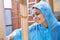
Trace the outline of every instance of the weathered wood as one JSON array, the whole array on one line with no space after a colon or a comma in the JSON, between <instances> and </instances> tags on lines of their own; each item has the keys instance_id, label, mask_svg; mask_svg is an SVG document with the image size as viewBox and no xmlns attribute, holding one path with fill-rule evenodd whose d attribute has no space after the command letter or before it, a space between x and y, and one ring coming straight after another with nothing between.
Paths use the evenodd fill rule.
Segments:
<instances>
[{"instance_id":1,"label":"weathered wood","mask_svg":"<svg viewBox=\"0 0 60 40\"><path fill-rule=\"evenodd\" d=\"M28 18L27 7L27 0L21 0L20 3L20 11L21 21L22 33L22 40L28 40Z\"/></svg>"},{"instance_id":2,"label":"weathered wood","mask_svg":"<svg viewBox=\"0 0 60 40\"><path fill-rule=\"evenodd\" d=\"M0 40L4 40L4 18L3 7L3 2L2 4L3 0L0 0Z\"/></svg>"},{"instance_id":3,"label":"weathered wood","mask_svg":"<svg viewBox=\"0 0 60 40\"><path fill-rule=\"evenodd\" d=\"M53 12L54 12L53 4L53 0L49 0L49 3Z\"/></svg>"},{"instance_id":4,"label":"weathered wood","mask_svg":"<svg viewBox=\"0 0 60 40\"><path fill-rule=\"evenodd\" d=\"M27 5L27 0L20 0L20 4L25 5Z\"/></svg>"}]
</instances>

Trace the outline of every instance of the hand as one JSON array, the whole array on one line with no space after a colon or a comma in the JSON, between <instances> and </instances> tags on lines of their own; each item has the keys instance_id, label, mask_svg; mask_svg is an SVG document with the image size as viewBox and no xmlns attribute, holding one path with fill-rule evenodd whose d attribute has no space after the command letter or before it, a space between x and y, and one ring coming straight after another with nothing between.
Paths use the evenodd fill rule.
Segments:
<instances>
[{"instance_id":1,"label":"hand","mask_svg":"<svg viewBox=\"0 0 60 40\"><path fill-rule=\"evenodd\" d=\"M7 35L6 40L13 40L12 37L13 36L8 36Z\"/></svg>"}]
</instances>

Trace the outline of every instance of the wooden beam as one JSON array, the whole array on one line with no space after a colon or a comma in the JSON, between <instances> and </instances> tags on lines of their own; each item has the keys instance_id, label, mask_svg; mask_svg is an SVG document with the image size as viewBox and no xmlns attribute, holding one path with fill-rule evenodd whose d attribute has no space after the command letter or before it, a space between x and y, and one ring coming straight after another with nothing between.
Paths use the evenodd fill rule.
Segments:
<instances>
[{"instance_id":1,"label":"wooden beam","mask_svg":"<svg viewBox=\"0 0 60 40\"><path fill-rule=\"evenodd\" d=\"M49 3L53 12L54 12L53 5L53 0L49 0Z\"/></svg>"},{"instance_id":2,"label":"wooden beam","mask_svg":"<svg viewBox=\"0 0 60 40\"><path fill-rule=\"evenodd\" d=\"M21 21L22 33L22 40L28 40L28 18L27 7L27 0L21 0L20 3L20 13Z\"/></svg>"},{"instance_id":3,"label":"wooden beam","mask_svg":"<svg viewBox=\"0 0 60 40\"><path fill-rule=\"evenodd\" d=\"M27 0L20 0L20 4L25 5L27 5Z\"/></svg>"},{"instance_id":4,"label":"wooden beam","mask_svg":"<svg viewBox=\"0 0 60 40\"><path fill-rule=\"evenodd\" d=\"M3 0L0 0L0 40L4 40L4 18L3 7L3 2L2 4Z\"/></svg>"}]
</instances>

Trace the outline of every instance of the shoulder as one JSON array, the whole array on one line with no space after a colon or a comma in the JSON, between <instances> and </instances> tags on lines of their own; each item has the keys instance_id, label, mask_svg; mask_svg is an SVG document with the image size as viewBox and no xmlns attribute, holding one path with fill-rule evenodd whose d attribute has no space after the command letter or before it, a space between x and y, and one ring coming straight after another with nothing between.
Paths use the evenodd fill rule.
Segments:
<instances>
[{"instance_id":1,"label":"shoulder","mask_svg":"<svg viewBox=\"0 0 60 40\"><path fill-rule=\"evenodd\" d=\"M60 21L59 23L58 21L56 29L57 28L59 31L60 29Z\"/></svg>"},{"instance_id":2,"label":"shoulder","mask_svg":"<svg viewBox=\"0 0 60 40\"><path fill-rule=\"evenodd\" d=\"M52 30L57 31L59 31L60 33L60 22L58 22L54 25L57 25L53 27Z\"/></svg>"},{"instance_id":3,"label":"shoulder","mask_svg":"<svg viewBox=\"0 0 60 40\"><path fill-rule=\"evenodd\" d=\"M13 38L21 36L22 34L21 30L23 29L20 28L15 30L8 36L11 36Z\"/></svg>"},{"instance_id":4,"label":"shoulder","mask_svg":"<svg viewBox=\"0 0 60 40\"><path fill-rule=\"evenodd\" d=\"M55 39L60 40L60 22L58 22L54 25L56 25L51 32L52 34L51 33L52 37L52 40L57 40Z\"/></svg>"},{"instance_id":5,"label":"shoulder","mask_svg":"<svg viewBox=\"0 0 60 40\"><path fill-rule=\"evenodd\" d=\"M32 25L28 27L28 32L29 38L27 39L32 40L37 36L35 36L36 34L36 28L37 24L35 23L33 24Z\"/></svg>"},{"instance_id":6,"label":"shoulder","mask_svg":"<svg viewBox=\"0 0 60 40\"><path fill-rule=\"evenodd\" d=\"M18 32L20 31L17 29L15 30L10 34L7 36L6 37L7 40L13 40L13 38L17 36L17 32L19 34Z\"/></svg>"},{"instance_id":7,"label":"shoulder","mask_svg":"<svg viewBox=\"0 0 60 40\"><path fill-rule=\"evenodd\" d=\"M28 31L32 31L37 27L37 23L35 23L33 24L28 27Z\"/></svg>"}]
</instances>

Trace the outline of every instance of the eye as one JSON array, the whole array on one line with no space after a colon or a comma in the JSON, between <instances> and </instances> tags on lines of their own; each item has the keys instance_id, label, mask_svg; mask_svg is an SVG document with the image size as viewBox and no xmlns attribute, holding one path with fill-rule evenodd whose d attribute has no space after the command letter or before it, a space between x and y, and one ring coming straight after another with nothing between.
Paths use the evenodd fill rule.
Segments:
<instances>
[{"instance_id":1,"label":"eye","mask_svg":"<svg viewBox=\"0 0 60 40\"><path fill-rule=\"evenodd\" d=\"M41 13L37 13L36 11L36 15L39 15Z\"/></svg>"},{"instance_id":2,"label":"eye","mask_svg":"<svg viewBox=\"0 0 60 40\"><path fill-rule=\"evenodd\" d=\"M32 17L38 16L40 13L34 12L36 13L32 14Z\"/></svg>"}]
</instances>

